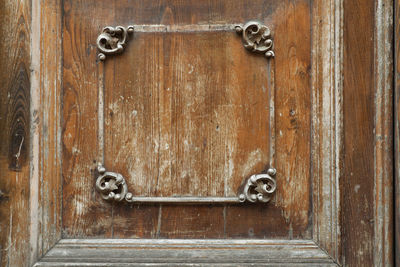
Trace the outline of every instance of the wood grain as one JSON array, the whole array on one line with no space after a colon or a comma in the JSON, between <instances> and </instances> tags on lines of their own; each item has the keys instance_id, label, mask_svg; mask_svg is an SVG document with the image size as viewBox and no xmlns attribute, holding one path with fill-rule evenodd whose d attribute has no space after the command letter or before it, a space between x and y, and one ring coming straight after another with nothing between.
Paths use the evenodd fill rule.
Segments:
<instances>
[{"instance_id":1,"label":"wood grain","mask_svg":"<svg viewBox=\"0 0 400 267\"><path fill-rule=\"evenodd\" d=\"M395 212L394 216L395 222L394 232L395 242L395 248L394 252L395 256L395 266L400 266L400 20L398 19L400 16L400 1L395 1L394 10L394 45L394 161L394 172L395 170L394 183L395 206L394 208Z\"/></svg>"},{"instance_id":2,"label":"wood grain","mask_svg":"<svg viewBox=\"0 0 400 267\"><path fill-rule=\"evenodd\" d=\"M399 23L395 20L394 124L393 119L392 21L393 0L366 1L312 1L281 1L255 0L250 8L245 0L191 1L165 0L133 1L65 1L51 0L13 1L1 0L0 5L0 59L0 161L0 261L2 266L30 266L62 237L167 238L290 238L314 239L288 241L270 240L248 241L206 240L200 241L174 240L62 240L35 266L78 266L121 265L107 261L116 248L127 265L136 266L150 259L155 263L165 262L167 253L175 255L166 266L189 265L243 264L309 266L313 264L320 266L392 266L400 258L393 251L393 180L393 124L395 135L395 238L399 242L399 130ZM263 169L272 162L278 170L278 191L272 203L266 206L230 206L114 205L103 202L94 190L94 166L98 161L126 175L135 193L143 195L233 195L244 176ZM137 33L123 55L108 59L104 65L96 62L95 40L102 26L133 23L172 26L168 29L185 29L180 32ZM264 58L246 53L235 33L203 28L207 25L230 25L256 18L271 26L274 34L276 58L268 65ZM269 125L271 96L275 103L274 131L268 133ZM260 149L261 156L248 159L255 147ZM264 80L275 81L273 95L268 81L263 91ZM99 111L105 115L104 125L100 124ZM131 133L140 141L131 144ZM395 0L396 16L400 9L399 3ZM142 175L129 175L140 169ZM203 31L188 30L185 25ZM144 163L135 165L141 158Z\"/></svg>"},{"instance_id":3,"label":"wood grain","mask_svg":"<svg viewBox=\"0 0 400 267\"><path fill-rule=\"evenodd\" d=\"M102 203L95 191L93 167L97 161L103 161L103 156L99 147L98 136L97 106L99 75L102 75L102 69L99 69L96 59L96 49L94 45L102 23L112 23L106 19L112 17L112 12L101 15L102 22L98 24L92 22L93 18L97 18L95 10L95 3L83 3L79 1L64 1L63 39L63 100L62 151L63 197L63 236L67 237L76 236L96 236L111 237L111 204ZM108 4L104 2L96 4L98 8L105 8ZM87 9L74 8L80 4L85 4Z\"/></svg>"},{"instance_id":4,"label":"wood grain","mask_svg":"<svg viewBox=\"0 0 400 267\"><path fill-rule=\"evenodd\" d=\"M124 55L108 60L105 66L105 163L111 170L117 170L127 178L133 194L140 196L236 196L238 188L245 178L264 169L269 161L269 99L270 89L267 84L268 79L265 58L250 55L244 50L239 38L232 32L202 32L200 33L137 33L131 42L129 49ZM112 74L111 65L115 66Z\"/></svg>"},{"instance_id":5,"label":"wood grain","mask_svg":"<svg viewBox=\"0 0 400 267\"><path fill-rule=\"evenodd\" d=\"M394 243L393 237L394 233L393 228L394 219L393 214L393 121L393 1L383 1L375 2L374 61L374 89L375 103L374 110L375 114L374 121L375 126L374 131L375 136L374 149L374 211L374 266L394 266L394 255L393 251Z\"/></svg>"},{"instance_id":6,"label":"wood grain","mask_svg":"<svg viewBox=\"0 0 400 267\"><path fill-rule=\"evenodd\" d=\"M311 179L310 151L311 145L311 92L310 88L311 80L310 74L311 68L311 46L310 3L306 1L300 1L292 2L288 1L279 11L274 22L275 28L275 91L275 148L275 166L279 173L277 177L277 187L282 189L276 195L276 206L282 210L282 214L290 228L304 237L311 235L307 228L309 224L309 215L311 211L310 199Z\"/></svg>"},{"instance_id":7,"label":"wood grain","mask_svg":"<svg viewBox=\"0 0 400 267\"><path fill-rule=\"evenodd\" d=\"M373 157L374 151L374 108L374 86L372 78L374 71L374 48L373 44L374 28L374 6L373 2L366 3L362 1L345 1L344 6L344 61L343 65L344 77L343 85L344 91L344 127L345 131L344 144L345 153L344 163L346 176L342 180L342 218L344 246L343 251L346 264L357 266L370 264L373 260L373 253L374 215L373 204L374 186L374 161Z\"/></svg>"},{"instance_id":8,"label":"wood grain","mask_svg":"<svg viewBox=\"0 0 400 267\"><path fill-rule=\"evenodd\" d=\"M344 155L343 142L343 77L342 73L343 57L343 5L342 1L331 0L333 1L315 1L313 5L313 12L312 22L313 26L312 53L312 147L311 152L313 200L313 240L337 262L341 263L340 193L339 182L343 173L343 159Z\"/></svg>"},{"instance_id":9,"label":"wood grain","mask_svg":"<svg viewBox=\"0 0 400 267\"><path fill-rule=\"evenodd\" d=\"M48 251L61 237L61 207L62 203L61 156L61 148L60 144L61 132L61 85L62 57L61 48L62 39L61 35L62 13L60 2L56 0L39 1L35 0L32 3L33 9L32 28L31 67L33 71L32 80L32 108L35 114L35 124L32 130L32 138L31 183L31 193L30 197L31 213L31 263Z\"/></svg>"},{"instance_id":10,"label":"wood grain","mask_svg":"<svg viewBox=\"0 0 400 267\"><path fill-rule=\"evenodd\" d=\"M254 9L234 9L231 3L226 1L192 3L187 6L172 0L159 4L147 2L133 5L123 1L108 6L87 1L66 1L64 21L64 135L64 227L66 237L108 235L122 236L128 232L131 237L179 236L180 226L168 223L178 214L176 208L165 206L113 207L92 201L99 198L94 191L88 166L93 166L92 160L101 160L103 143L96 143L96 137L102 136L101 127L94 122L96 91L104 81L104 138L104 162L106 167L125 176L134 194L145 196L235 196L241 183L252 174L265 170L269 163L274 161L271 157L275 121L270 121L270 97L275 93L270 80L276 79L279 97L276 102L280 117L276 119L279 135L278 167L281 171L279 188L288 188L279 192L271 212L288 226L281 231L274 229L272 236L292 236L294 232L300 237L310 237L308 216L310 211L310 158L310 91L306 89L309 85L310 55L310 7L306 0L297 3L254 1ZM103 67L93 64L94 50L89 41L95 39L98 25L131 24L134 18L135 23L174 25L190 24L195 26L193 32L187 26L185 32L136 33L123 55L108 58ZM279 64L269 66L265 58L245 52L240 40L233 31L225 32L208 30L196 33L196 24L211 23L221 24L242 22L257 18L262 19L276 31L277 57ZM209 233L210 237L223 237L225 229L233 229L234 218L244 211L233 207L215 206L212 216L206 207L181 207L183 213L202 216L207 223L219 222L221 233ZM207 237L206 230L196 230L197 225L193 223L191 230L182 228L181 237ZM103 221L100 232L92 222L101 216ZM301 32L302 38L292 37L288 39L287 31ZM243 220L243 228L254 229L252 220ZM272 231L275 220L262 220ZM268 229L255 233L261 237L268 236ZM110 232L105 233L105 224L110 224ZM280 71L275 78L275 68ZM248 236L248 231L244 231L242 236ZM261 13L254 13L260 6ZM229 235L238 236L230 230ZM96 24L101 16L103 21Z\"/></svg>"},{"instance_id":11,"label":"wood grain","mask_svg":"<svg viewBox=\"0 0 400 267\"><path fill-rule=\"evenodd\" d=\"M0 57L3 61L0 65L0 172L0 190L2 194L0 198L0 266L29 266L29 201L30 191L29 187L30 135L31 118L30 114L30 28L31 18L30 1L19 2L11 1L0 1L0 33L2 40L0 44Z\"/></svg>"},{"instance_id":12,"label":"wood grain","mask_svg":"<svg viewBox=\"0 0 400 267\"><path fill-rule=\"evenodd\" d=\"M382 1L365 3L365 1L344 1L344 63L343 67L344 75L344 147L345 151L344 166L345 175L341 181L342 192L341 201L342 215L344 264L352 266L370 265L379 266L393 266L392 227L392 156L392 70L391 66L392 58L392 50L391 46L392 34L392 1Z\"/></svg>"},{"instance_id":13,"label":"wood grain","mask_svg":"<svg viewBox=\"0 0 400 267\"><path fill-rule=\"evenodd\" d=\"M337 266L327 254L316 246L312 241L300 240L226 240L217 239L211 240L160 239L156 240L114 239L67 239L61 241L34 267L56 266L144 266L227 266L333 266Z\"/></svg>"}]
</instances>

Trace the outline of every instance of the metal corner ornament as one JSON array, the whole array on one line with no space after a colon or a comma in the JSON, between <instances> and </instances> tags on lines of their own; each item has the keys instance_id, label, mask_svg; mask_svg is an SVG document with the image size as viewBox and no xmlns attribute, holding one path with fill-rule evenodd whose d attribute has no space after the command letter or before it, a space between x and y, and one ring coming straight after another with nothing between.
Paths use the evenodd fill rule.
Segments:
<instances>
[{"instance_id":1,"label":"metal corner ornament","mask_svg":"<svg viewBox=\"0 0 400 267\"><path fill-rule=\"evenodd\" d=\"M245 181L245 182L237 197L136 197L129 191L124 177L118 173L107 171L101 163L97 167L97 171L98 175L96 181L96 189L104 200L111 201L146 204L153 203L167 203L190 204L201 204L224 203L231 203L231 204L247 202L254 203L268 203L276 189L276 179L275 181L276 170L270 167L265 173L253 175Z\"/></svg>"},{"instance_id":2,"label":"metal corner ornament","mask_svg":"<svg viewBox=\"0 0 400 267\"><path fill-rule=\"evenodd\" d=\"M129 26L126 28L122 26L110 27L112 26L107 26L103 28L102 33L98 37L96 43L97 47L100 52L98 55L98 59L102 61L106 60L106 55L112 55L120 53L124 50L129 36L127 35L133 34L134 30L133 26Z\"/></svg>"},{"instance_id":3,"label":"metal corner ornament","mask_svg":"<svg viewBox=\"0 0 400 267\"><path fill-rule=\"evenodd\" d=\"M252 52L264 54L266 58L270 58L274 57L273 45L273 41L271 37L271 33L270 29L266 26L257 21L250 21L243 25L238 25L234 27L237 33L242 35L243 44L246 49Z\"/></svg>"}]
</instances>

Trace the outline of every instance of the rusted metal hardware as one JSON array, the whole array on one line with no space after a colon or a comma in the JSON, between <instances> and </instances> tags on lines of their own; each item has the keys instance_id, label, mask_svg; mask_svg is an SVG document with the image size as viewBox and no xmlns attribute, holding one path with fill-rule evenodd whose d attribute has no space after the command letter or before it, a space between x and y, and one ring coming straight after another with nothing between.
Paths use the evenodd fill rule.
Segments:
<instances>
[{"instance_id":1,"label":"rusted metal hardware","mask_svg":"<svg viewBox=\"0 0 400 267\"><path fill-rule=\"evenodd\" d=\"M250 21L242 25L237 25L234 27L237 33L242 35L243 44L246 49L252 52L264 54L268 59L274 57L273 45L273 41L271 37L271 32L268 27L257 21ZM98 51L99 49L98 59L103 61L106 59L106 55L112 55L120 53L124 50L128 39L128 35L134 33L134 26L122 27L124 26L115 26L117 27L106 26L96 40Z\"/></svg>"},{"instance_id":2,"label":"rusted metal hardware","mask_svg":"<svg viewBox=\"0 0 400 267\"><path fill-rule=\"evenodd\" d=\"M202 204L223 203L241 203L246 202L257 203L255 202L268 203L276 189L276 182L274 178L276 174L276 170L272 168L268 169L267 173L263 174L256 174L247 179L243 188L238 197L135 197L132 193L128 191L128 187L124 178L121 174L107 171L100 163L97 167L98 175L96 182L96 189L104 200L120 202L125 201L131 203L139 203L143 204L156 203Z\"/></svg>"},{"instance_id":3,"label":"rusted metal hardware","mask_svg":"<svg viewBox=\"0 0 400 267\"><path fill-rule=\"evenodd\" d=\"M104 27L102 33L98 37L96 43L97 43L97 47L100 52L98 55L98 58L103 61L106 59L106 55L112 55L120 53L124 50L129 34L133 34L134 30L134 26L129 26L126 28L122 26L113 27L109 26Z\"/></svg>"},{"instance_id":4,"label":"rusted metal hardware","mask_svg":"<svg viewBox=\"0 0 400 267\"><path fill-rule=\"evenodd\" d=\"M271 38L271 32L269 28L261 23L257 21L250 21L243 25L238 25L234 27L237 33L242 35L243 44L246 49L252 52L264 54L268 59L274 57L273 45L273 41Z\"/></svg>"}]
</instances>

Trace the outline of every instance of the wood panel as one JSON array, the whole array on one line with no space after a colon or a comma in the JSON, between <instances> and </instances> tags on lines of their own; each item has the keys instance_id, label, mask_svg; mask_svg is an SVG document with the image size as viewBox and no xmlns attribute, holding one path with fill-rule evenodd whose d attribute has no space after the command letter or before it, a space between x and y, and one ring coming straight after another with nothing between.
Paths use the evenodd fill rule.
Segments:
<instances>
[{"instance_id":1,"label":"wood panel","mask_svg":"<svg viewBox=\"0 0 400 267\"><path fill-rule=\"evenodd\" d=\"M277 187L282 189L276 195L276 206L282 210L282 214L289 227L299 234L298 237L311 237L307 230L311 208L310 202L311 178L311 164L310 160L311 142L311 79L310 75L311 69L311 4L307 1L287 1L276 15L275 28L275 87L275 165L280 174L277 178Z\"/></svg>"},{"instance_id":2,"label":"wood panel","mask_svg":"<svg viewBox=\"0 0 400 267\"><path fill-rule=\"evenodd\" d=\"M394 216L395 220L394 234L395 240L395 248L394 252L395 256L395 266L400 266L400 19L400 1L394 1L394 46L394 161L394 169L395 173L394 177L395 199L395 212Z\"/></svg>"},{"instance_id":3,"label":"wood panel","mask_svg":"<svg viewBox=\"0 0 400 267\"><path fill-rule=\"evenodd\" d=\"M268 237L311 238L311 233L309 217L311 212L310 198L311 182L310 150L311 146L311 95L310 82L311 60L310 5L307 1L287 2L283 1L273 18L275 54L275 58L273 62L273 78L275 82L274 104L275 122L274 144L275 148L273 161L277 171L277 190L274 202L267 206L264 213L260 207L229 207L226 212L227 220L226 233L228 237L254 237L264 238ZM240 218L240 225L234 222ZM259 221L264 222L262 227Z\"/></svg>"},{"instance_id":4,"label":"wood panel","mask_svg":"<svg viewBox=\"0 0 400 267\"><path fill-rule=\"evenodd\" d=\"M124 55L108 60L105 64L106 73L105 98L105 163L108 168L118 171L126 177L133 194L140 196L235 196L240 185L246 177L264 170L269 161L270 131L269 97L268 74L265 58L250 55L244 50L241 42L234 32L205 32L197 33L136 33ZM114 64L114 73L110 71Z\"/></svg>"},{"instance_id":5,"label":"wood panel","mask_svg":"<svg viewBox=\"0 0 400 267\"><path fill-rule=\"evenodd\" d=\"M344 148L345 152L344 165L344 173L341 183L342 192L341 201L342 214L343 252L344 264L350 266L375 265L373 266L393 265L392 228L392 156L392 45L392 1L367 2L363 1L344 1L344 54L343 58L344 118Z\"/></svg>"},{"instance_id":6,"label":"wood panel","mask_svg":"<svg viewBox=\"0 0 400 267\"><path fill-rule=\"evenodd\" d=\"M374 114L373 103L374 87L373 81L374 65L374 47L372 41L374 37L374 2L356 1L346 2L344 4L344 67L344 126L345 130L344 145L346 152L344 162L346 176L342 180L343 195L342 200L343 217L342 221L344 236L344 256L347 264L367 265L373 262L372 244L374 231L374 213L373 206L367 203L373 203L374 183L372 176L374 172L374 161L373 157L374 151ZM352 252L357 250L361 255ZM350 227L357 224L355 228Z\"/></svg>"},{"instance_id":7,"label":"wood panel","mask_svg":"<svg viewBox=\"0 0 400 267\"><path fill-rule=\"evenodd\" d=\"M2 38L0 45L0 56L2 60L0 67L0 174L0 258L0 266L28 266L29 262L29 214L30 208L29 204L30 190L29 184L30 160L30 120L30 103L31 99L30 92L30 38L31 16L30 1L0 1L0 34Z\"/></svg>"},{"instance_id":8,"label":"wood panel","mask_svg":"<svg viewBox=\"0 0 400 267\"><path fill-rule=\"evenodd\" d=\"M255 1L252 8L235 9L229 1L204 2L185 4L174 1L164 1L160 4L146 2L133 5L123 1L108 5L89 2L67 1L65 5L64 76L64 156L65 236L110 235L105 229L108 224L112 233L118 236L128 232L134 237L177 236L180 227L165 229L176 209L165 206L132 207L126 206L112 208L100 201L90 182L88 166L93 166L93 160L102 159L104 139L104 161L107 168L124 174L134 194L149 196L193 195L214 196L234 196L243 180L251 174L263 171L274 159L269 156L275 143L274 135L278 134L277 166L281 177L277 184L281 189L274 203L267 208L272 211L263 214L267 228L254 236L265 237L270 232L271 236L310 237L309 219L310 207L310 89L310 19L310 7L307 1L274 3L266 1ZM107 59L103 66L93 64L94 49L89 43L94 41L100 25L132 24L131 22L172 25L181 32L135 33L123 55ZM209 23L221 25L243 22L249 19L262 19L273 28L278 62L276 66L259 56L247 53L234 32L199 31L199 24ZM218 206L213 209L222 230L233 229L234 218L244 212L242 208ZM94 120L97 109L95 93L104 80L104 138ZM280 117L275 119L279 128L274 129L274 121L270 121L271 98L275 93L271 87L276 78L277 89L276 110ZM213 220L206 207L181 207L207 220ZM242 220L245 238L254 226L252 220ZM102 217L101 230L92 230L94 217ZM240 236L230 231L209 237ZM285 222L286 227L275 229L275 221ZM259 214L259 208L250 208L250 214ZM239 1L234 7L240 7L243 3ZM146 228L133 228L137 224ZM195 223L191 231L196 234ZM178 25L190 24L192 28ZM275 69L280 70L275 78ZM266 218L278 216L276 220ZM78 205L75 199L80 198ZM89 31L88 35L80 36Z\"/></svg>"},{"instance_id":9,"label":"wood panel","mask_svg":"<svg viewBox=\"0 0 400 267\"><path fill-rule=\"evenodd\" d=\"M374 62L374 87L375 105L374 109L375 113L374 121L375 127L374 132L375 136L374 149L374 231L374 265L389 266L394 264L394 234L393 227L394 223L393 208L393 163L393 61L393 1L379 1L375 3Z\"/></svg>"},{"instance_id":10,"label":"wood panel","mask_svg":"<svg viewBox=\"0 0 400 267\"><path fill-rule=\"evenodd\" d=\"M31 263L47 252L61 237L61 201L62 191L61 168L61 148L60 144L61 134L61 85L62 57L61 48L62 38L61 34L62 12L60 2L56 0L39 1L35 0L31 3L33 7L32 30L32 44L31 67L33 71L32 80L32 108L35 115L34 120L38 124L33 127L32 139L31 184L31 196L30 200L31 210Z\"/></svg>"},{"instance_id":11,"label":"wood panel","mask_svg":"<svg viewBox=\"0 0 400 267\"><path fill-rule=\"evenodd\" d=\"M103 83L99 80L104 70L96 63L96 54L95 41L103 23L112 23L113 14L105 1L97 2L65 1L63 7L64 11L63 22L63 92L62 157L63 193L63 233L64 237L92 235L96 236L111 237L111 204L102 203L95 192L93 167L97 161L103 162L103 157L99 141L98 115L98 89ZM111 12L102 14L101 19L97 24L92 21L98 17L95 6L100 9L107 9ZM77 8L77 6L85 4L86 9Z\"/></svg>"},{"instance_id":12,"label":"wood panel","mask_svg":"<svg viewBox=\"0 0 400 267\"><path fill-rule=\"evenodd\" d=\"M143 1L113 0L108 2L108 7L113 7L116 11L116 18L119 25L127 25L134 24L139 25L143 24L186 25L200 24L204 25L213 24L228 24L241 23L250 20L255 19L263 21L268 24L274 20L274 14L279 14L278 10L289 3L291 1L285 1L257 0L251 1L251 6L247 0L238 0L232 1L228 0L200 1L191 0L187 1L177 0L167 0L163 1L155 0ZM95 21L101 24L101 16L96 16ZM100 10L99 14L108 12L106 10ZM305 2L302 0L298 2ZM84 6L81 7L85 10Z\"/></svg>"}]
</instances>

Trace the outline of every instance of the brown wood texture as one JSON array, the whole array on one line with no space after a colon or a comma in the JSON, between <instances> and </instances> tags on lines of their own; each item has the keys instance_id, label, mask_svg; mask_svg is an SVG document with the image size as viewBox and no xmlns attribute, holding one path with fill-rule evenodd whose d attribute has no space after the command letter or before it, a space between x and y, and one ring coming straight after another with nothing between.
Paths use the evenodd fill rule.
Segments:
<instances>
[{"instance_id":1,"label":"brown wood texture","mask_svg":"<svg viewBox=\"0 0 400 267\"><path fill-rule=\"evenodd\" d=\"M32 108L33 112L32 143L31 178L30 176L31 192L30 202L31 208L31 263L45 254L61 237L61 204L62 191L61 168L61 94L62 70L61 66L62 58L61 48L62 39L61 34L62 10L59 0L53 0L39 1L35 0L32 3L32 48L31 57L32 61L31 68L33 72L32 79Z\"/></svg>"},{"instance_id":2,"label":"brown wood texture","mask_svg":"<svg viewBox=\"0 0 400 267\"><path fill-rule=\"evenodd\" d=\"M343 175L341 179L341 221L343 245L343 263L348 266L393 266L392 193L392 140L392 58L392 11L393 1L344 1L344 54L343 59L344 131L344 147L345 153Z\"/></svg>"},{"instance_id":3,"label":"brown wood texture","mask_svg":"<svg viewBox=\"0 0 400 267\"><path fill-rule=\"evenodd\" d=\"M345 130L344 145L345 149L344 170L346 174L342 180L342 221L344 245L343 249L345 260L349 265L353 264L355 266L372 264L374 254L372 253L374 229L374 181L373 177L374 169L374 96L374 85L373 81L374 67L374 46L373 42L374 34L374 5L372 1L365 3L365 1L349 1L344 4L344 60L343 64L344 74L344 126Z\"/></svg>"},{"instance_id":4,"label":"brown wood texture","mask_svg":"<svg viewBox=\"0 0 400 267\"><path fill-rule=\"evenodd\" d=\"M3 36L0 45L0 56L2 60L0 67L0 174L0 188L2 196L0 198L0 246L1 266L26 266L29 259L29 213L29 182L30 138L30 27L31 17L30 2L0 1L0 35Z\"/></svg>"},{"instance_id":5,"label":"brown wood texture","mask_svg":"<svg viewBox=\"0 0 400 267\"><path fill-rule=\"evenodd\" d=\"M52 247L61 238L61 181L59 144L61 135L59 125L60 120L61 48L61 8L59 1L51 0L39 3L35 1L16 2L10 1L1 1L1 33L5 38L1 45L2 57L1 74L2 86L1 90L2 108L0 112L1 134L1 155L8 156L1 158L1 190L4 194L2 198L1 213L2 222L1 233L2 246L1 260L2 266L29 266Z\"/></svg>"},{"instance_id":6,"label":"brown wood texture","mask_svg":"<svg viewBox=\"0 0 400 267\"><path fill-rule=\"evenodd\" d=\"M0 200L0 266L27 266L29 259L29 215L30 207L29 203L30 191L29 177L30 147L30 41L31 12L30 1L2 1L0 3L0 34L2 38L0 45L0 55L1 59L0 70L0 186L1 193Z\"/></svg>"},{"instance_id":7,"label":"brown wood texture","mask_svg":"<svg viewBox=\"0 0 400 267\"><path fill-rule=\"evenodd\" d=\"M268 266L290 265L299 266L321 265L368 266L393 266L395 260L399 265L399 249L393 254L393 237L399 242L400 165L399 156L399 20L393 20L393 5L398 19L400 3L392 0L364 1L308 1L231 1L227 0L209 1L98 1L46 0L18 1L0 0L0 136L0 266L30 266L43 255L48 254L37 266L67 266L69 261L81 266L98 266L100 261L108 261L116 247L126 263L136 267L144 257L165 261L157 249L146 254L136 246L161 246L169 242L172 247L167 253L176 253L169 266L190 264L190 255L204 265L252 263ZM109 168L124 174L133 192L149 195L232 195L243 174L263 169L270 161L278 169L276 198L266 207L250 205L239 206L203 205L194 207L167 205L116 205L102 201L94 188L94 167L96 162L105 162ZM273 29L276 57L269 65L264 58L247 53L235 33L205 29L204 25L224 25L244 22L250 19L260 19ZM110 57L104 65L96 61L95 39L104 25L161 24L170 26L166 32L134 34L122 56ZM178 246L161 238L225 238L217 241L227 252L205 250L213 241L207 240L195 250L198 241L188 240L190 247L184 251ZM255 241L257 250L249 250L250 243L235 244L227 239L257 238L312 239L308 240ZM84 238L160 238L156 240L62 240L52 249L62 236ZM275 113L273 134L265 133L270 116L269 103L273 96ZM142 176L130 175L129 164L136 165L143 156ZM395 21L395 77L392 68L393 21ZM395 170L395 229L393 225L393 166ZM206 176L192 187L186 177ZM99 107L104 107L105 124L99 126ZM258 143L262 143L259 154L247 159ZM233 182L226 187L225 174L231 172ZM274 94L264 94L269 88L274 80ZM393 164L393 125L395 134L395 160ZM198 83L190 75L207 76ZM233 156L229 152L229 142L235 143ZM139 136L140 142L134 144L129 136ZM184 91L170 89L185 84ZM109 261L103 266L120 266ZM236 167L229 168L230 158ZM244 131L255 126L257 131ZM187 25L198 30L191 32Z\"/></svg>"},{"instance_id":8,"label":"brown wood texture","mask_svg":"<svg viewBox=\"0 0 400 267\"><path fill-rule=\"evenodd\" d=\"M104 111L105 115L104 138L105 167L116 170L125 176L133 194L139 196L235 196L244 178L264 170L269 160L270 134L269 94L267 63L264 57L246 53L240 40L234 32L214 32L207 31L196 33L135 33L125 54L105 61L105 94Z\"/></svg>"},{"instance_id":9,"label":"brown wood texture","mask_svg":"<svg viewBox=\"0 0 400 267\"><path fill-rule=\"evenodd\" d=\"M343 165L343 97L342 78L343 40L342 36L343 22L343 13L341 1L322 1L314 1L312 23L313 32L312 47L312 147L311 154L312 174L313 230L313 240L337 262L341 263L341 230L339 218L340 214L340 192L339 183Z\"/></svg>"},{"instance_id":10,"label":"brown wood texture","mask_svg":"<svg viewBox=\"0 0 400 267\"><path fill-rule=\"evenodd\" d=\"M62 164L63 186L63 235L89 236L110 237L112 230L110 209L111 205L100 201L95 192L93 167L95 162L102 161L102 155L99 151L98 138L97 105L99 81L99 72L102 73L103 69L99 67L96 61L96 54L95 41L103 23L112 17L112 12L104 12L100 15L94 12L95 7L108 11L109 3L97 1L85 4L86 9L74 8L75 1L64 1L63 12L63 94L62 98L63 106L62 114L63 118L62 131ZM94 27L87 30L87 26ZM79 20L75 19L79 15Z\"/></svg>"},{"instance_id":11,"label":"brown wood texture","mask_svg":"<svg viewBox=\"0 0 400 267\"><path fill-rule=\"evenodd\" d=\"M395 198L395 212L394 216L395 220L394 234L395 240L395 265L400 267L400 19L400 1L395 1L394 10L394 68L394 135L394 157L395 162L394 166L395 174L394 178Z\"/></svg>"},{"instance_id":12,"label":"brown wood texture","mask_svg":"<svg viewBox=\"0 0 400 267\"><path fill-rule=\"evenodd\" d=\"M311 240L282 240L278 239L268 240L237 240L215 239L211 240L163 239L62 239L48 254L33 267L51 267L84 266L88 267L109 266L115 267L120 266L134 267L141 266L208 266L272 266L276 267L293 266L297 267L316 266L338 266L332 259Z\"/></svg>"},{"instance_id":13,"label":"brown wood texture","mask_svg":"<svg viewBox=\"0 0 400 267\"><path fill-rule=\"evenodd\" d=\"M254 1L251 8L244 6L246 1L220 1L208 2L194 1L183 4L178 1L128 3L124 1L105 3L86 1L64 1L64 46L63 143L64 208L63 217L65 237L199 237L311 237L309 224L310 204L310 89L310 7L308 1L289 2ZM263 214L261 207L216 207L126 206L105 204L94 190L94 176L90 169L98 161L104 161L106 168L124 174L134 194L145 196L166 196L183 195L206 196L234 196L243 180L253 173L262 172L276 157L276 166L279 172L278 187L282 188ZM248 53L234 32L206 30L198 25L221 25L246 22L251 19L260 19L273 28L276 47L276 66L261 56ZM95 39L104 25L152 24L175 25L175 30L165 33L139 32L131 39L123 55L108 58L104 64L96 62ZM98 92L102 91L104 85L104 105L104 126L98 124ZM270 122L270 102L275 92L275 118ZM187 222L180 225L172 222L180 217L179 211L186 215ZM237 216L243 216L240 233L234 231ZM270 146L279 147L271 159ZM257 217L260 221L255 222L252 216ZM276 227L277 222L286 227ZM206 224L214 224L213 230Z\"/></svg>"}]
</instances>

